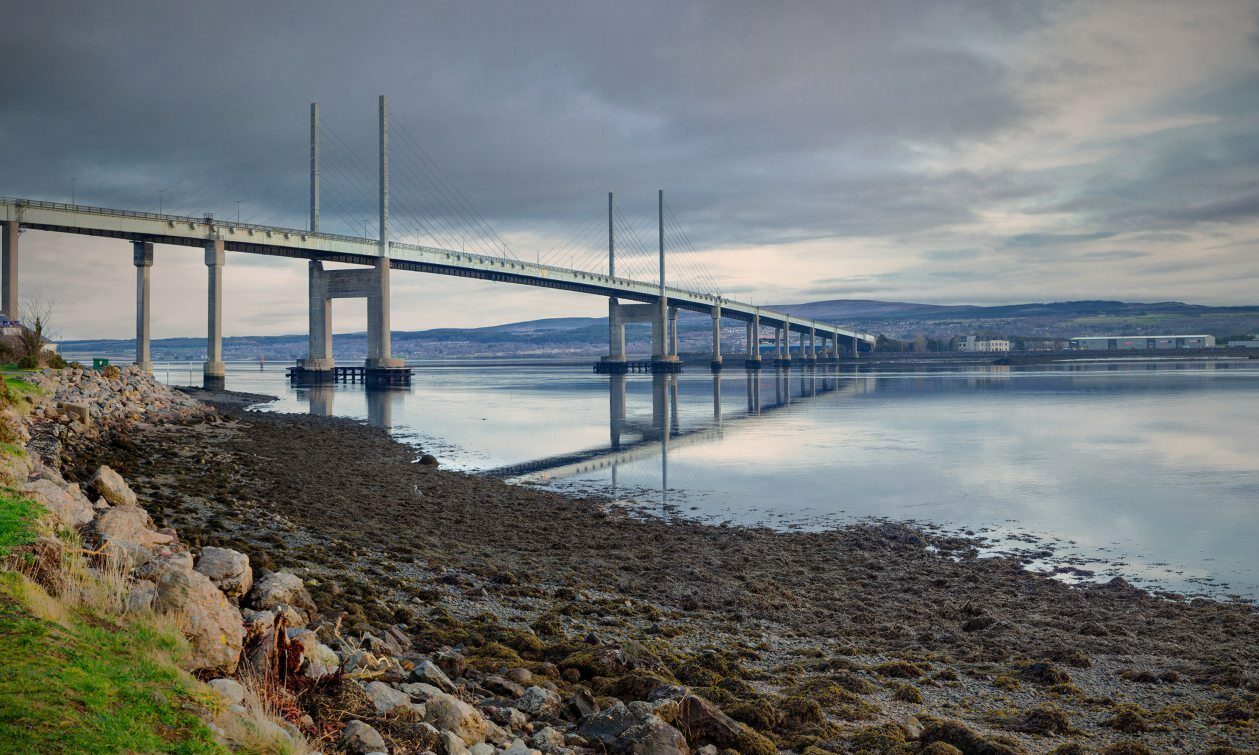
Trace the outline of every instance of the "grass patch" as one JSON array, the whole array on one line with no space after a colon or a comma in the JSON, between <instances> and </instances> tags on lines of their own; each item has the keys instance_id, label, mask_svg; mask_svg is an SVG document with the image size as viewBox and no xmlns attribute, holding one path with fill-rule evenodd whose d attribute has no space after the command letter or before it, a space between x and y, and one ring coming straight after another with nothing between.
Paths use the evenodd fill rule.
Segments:
<instances>
[{"instance_id":1,"label":"grass patch","mask_svg":"<svg viewBox=\"0 0 1259 755\"><path fill-rule=\"evenodd\" d=\"M10 489L0 488L0 559L7 558L13 549L33 543L37 536L37 522L42 513L42 508L37 503L17 495Z\"/></svg>"},{"instance_id":2,"label":"grass patch","mask_svg":"<svg viewBox=\"0 0 1259 755\"><path fill-rule=\"evenodd\" d=\"M69 607L55 617L43 609L56 600L16 571L0 573L0 665L0 752L150 752L195 753L222 752L206 726L193 711L213 705L193 678L179 668L178 661L187 650L179 630L145 615L112 621Z\"/></svg>"}]
</instances>

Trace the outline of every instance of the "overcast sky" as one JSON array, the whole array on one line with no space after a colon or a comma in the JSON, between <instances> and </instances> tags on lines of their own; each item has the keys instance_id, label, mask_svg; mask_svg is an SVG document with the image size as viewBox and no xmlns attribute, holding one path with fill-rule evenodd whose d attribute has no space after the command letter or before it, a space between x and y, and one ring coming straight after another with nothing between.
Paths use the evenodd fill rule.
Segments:
<instances>
[{"instance_id":1,"label":"overcast sky","mask_svg":"<svg viewBox=\"0 0 1259 755\"><path fill-rule=\"evenodd\" d=\"M1259 298L1259 7L1254 1L1018 2L565 2L19 2L5 0L0 96L0 195L58 200L78 202L120 207L236 217L293 226L306 222L309 102L319 100L325 125L325 230L344 232L374 212L377 95L387 93L396 123L394 159L400 232L432 228L473 247L483 242L448 214L444 226L407 139L414 140L518 256L599 260L599 225L609 189L649 243L656 188L661 188L697 251L677 276L697 275L700 261L724 294L765 303L856 297L944 303L1000 303L1096 298L1249 305ZM126 242L28 231L22 238L22 284L55 293L65 337L128 337L133 334L134 271ZM401 272L393 277L394 329L479 325L549 316L604 314L607 304L596 297ZM305 263L229 254L225 277L227 334L300 333L305 329ZM203 334L205 270L197 249L158 247L154 272L154 336ZM339 302L333 326L339 331L363 328L363 306Z\"/></svg>"}]
</instances>

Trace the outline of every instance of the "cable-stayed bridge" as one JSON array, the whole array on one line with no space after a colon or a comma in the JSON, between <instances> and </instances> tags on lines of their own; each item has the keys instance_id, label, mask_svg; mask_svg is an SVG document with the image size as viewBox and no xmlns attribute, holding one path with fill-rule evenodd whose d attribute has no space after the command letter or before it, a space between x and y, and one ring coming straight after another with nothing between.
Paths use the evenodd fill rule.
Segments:
<instances>
[{"instance_id":1,"label":"cable-stayed bridge","mask_svg":"<svg viewBox=\"0 0 1259 755\"><path fill-rule=\"evenodd\" d=\"M136 363L150 367L150 274L155 244L203 248L207 270L207 343L204 375L208 385L222 381L222 269L228 252L296 258L309 260L309 354L293 372L303 382L324 382L333 379L331 316L334 298L367 299L368 351L365 367L369 385L409 382L410 370L391 354L390 342L390 271L395 269L541 287L607 297L609 304L609 352L595 368L612 374L626 370L624 324L644 321L652 324L652 371L675 372L682 366L677 351L677 312L683 310L711 315L713 323L712 368L722 367L722 322L724 317L745 323L744 366L760 367L762 328L773 330L775 364L791 365L791 334L798 336L800 360L834 359L844 352L857 356L875 337L829 323L790 315L723 296L706 270L696 262L697 252L659 191L657 198L656 270L644 272L642 264L653 252L608 195L606 248L596 257L590 220L543 258L521 259L404 130L403 160L390 160L390 119L386 97L379 99L379 156L376 183L376 217L364 219L362 200L371 188L365 163L332 131L342 179L334 183L342 197L331 204L345 234L320 228L329 187L324 179L325 129L316 103L311 106L308 221L306 229L241 221L226 220L209 213L199 215L131 210L0 196L3 315L19 319L19 233L31 230L114 238L131 242L136 272ZM324 269L324 263L349 263L354 269ZM390 201L402 197L404 213Z\"/></svg>"}]
</instances>

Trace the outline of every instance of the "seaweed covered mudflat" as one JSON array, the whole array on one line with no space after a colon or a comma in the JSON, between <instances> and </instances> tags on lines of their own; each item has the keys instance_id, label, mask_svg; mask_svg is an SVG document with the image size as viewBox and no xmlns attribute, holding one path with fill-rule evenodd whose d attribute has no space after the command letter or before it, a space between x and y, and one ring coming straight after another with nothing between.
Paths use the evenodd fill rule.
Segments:
<instances>
[{"instance_id":1,"label":"seaweed covered mudflat","mask_svg":"<svg viewBox=\"0 0 1259 755\"><path fill-rule=\"evenodd\" d=\"M681 731L731 721L741 725L704 739L741 752L1232 752L1259 748L1259 616L1252 605L1148 594L1118 579L1104 585L1072 586L1027 571L1013 558L980 558L974 541L891 524L855 526L821 532L784 532L632 517L602 502L568 497L418 463L419 452L362 423L342 419L258 413L223 404L219 423L135 427L67 456L85 472L104 462L128 477L158 524L176 527L187 542L240 549L257 567L290 570L304 579L324 620L383 654L460 657L474 703L514 696L524 676L568 702L554 725L560 747L598 747L599 739L582 735L584 700L607 712L615 703L649 705ZM338 699L319 704L375 722L396 751L423 751L403 724L372 718L371 704ZM682 688L715 710L662 706ZM384 674L378 680L401 688L407 681Z\"/></svg>"}]
</instances>

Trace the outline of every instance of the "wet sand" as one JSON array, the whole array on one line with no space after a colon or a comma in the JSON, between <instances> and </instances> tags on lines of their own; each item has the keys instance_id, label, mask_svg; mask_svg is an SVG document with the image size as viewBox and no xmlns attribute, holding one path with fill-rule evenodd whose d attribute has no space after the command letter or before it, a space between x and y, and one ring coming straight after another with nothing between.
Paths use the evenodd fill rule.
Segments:
<instances>
[{"instance_id":1,"label":"wet sand","mask_svg":"<svg viewBox=\"0 0 1259 755\"><path fill-rule=\"evenodd\" d=\"M786 750L857 751L880 723L892 722L911 735L937 718L961 720L976 738L964 751L1045 752L1074 741L1090 752L1118 742L1142 743L1159 753L1259 747L1259 617L1254 606L1150 595L1118 580L1104 586L1073 586L1028 572L1013 558L977 558L976 542L893 524L871 524L808 534L637 517L599 500L574 498L417 463L420 451L392 440L384 431L345 419L247 412L239 402L219 404L223 422L181 426L143 426L77 453L69 478L105 461L129 479L158 523L175 527L193 545L219 545L247 551L256 565L291 569L307 578L321 610L355 632L400 622L424 651L468 641L467 623L485 616L541 639L536 658L557 663L580 648L617 644L649 657L658 675L697 687ZM799 699L817 702L823 717L798 713Z\"/></svg>"}]
</instances>

